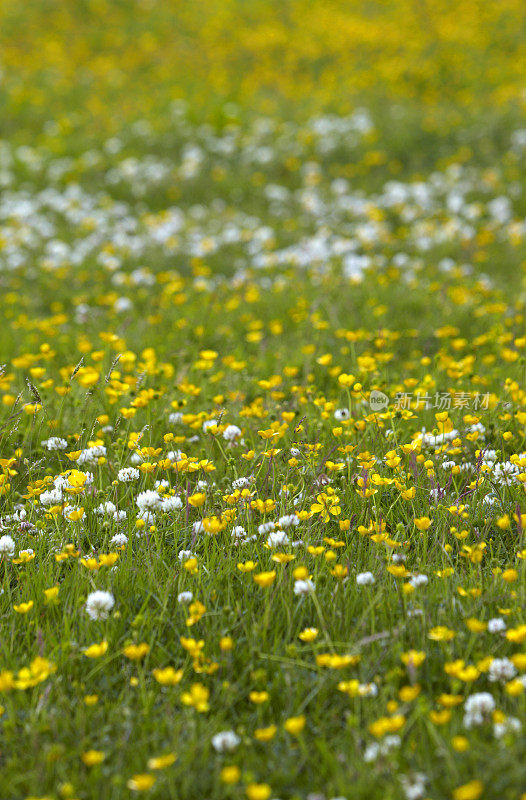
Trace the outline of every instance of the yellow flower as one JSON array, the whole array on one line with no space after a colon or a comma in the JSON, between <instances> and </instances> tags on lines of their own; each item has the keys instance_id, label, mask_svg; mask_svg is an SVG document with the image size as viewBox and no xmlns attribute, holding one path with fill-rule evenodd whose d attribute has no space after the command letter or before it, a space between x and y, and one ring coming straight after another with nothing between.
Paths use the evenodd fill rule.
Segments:
<instances>
[{"instance_id":1,"label":"yellow flower","mask_svg":"<svg viewBox=\"0 0 526 800\"><path fill-rule=\"evenodd\" d=\"M310 642L316 639L319 633L318 629L313 627L308 627L310 628L306 628L298 635L300 639L305 642Z\"/></svg>"},{"instance_id":2,"label":"yellow flower","mask_svg":"<svg viewBox=\"0 0 526 800\"><path fill-rule=\"evenodd\" d=\"M269 693L265 691L251 691L249 694L249 698L252 703L257 704L261 704L265 702L269 699Z\"/></svg>"},{"instance_id":3,"label":"yellow flower","mask_svg":"<svg viewBox=\"0 0 526 800\"><path fill-rule=\"evenodd\" d=\"M183 566L186 571L192 574L197 573L198 561L196 557L191 557L185 561Z\"/></svg>"},{"instance_id":4,"label":"yellow flower","mask_svg":"<svg viewBox=\"0 0 526 800\"><path fill-rule=\"evenodd\" d=\"M194 707L198 712L203 713L209 711L209 706L208 702L210 693L206 687L199 683L194 683L191 687L189 692L184 692L181 696L181 702L185 705Z\"/></svg>"},{"instance_id":5,"label":"yellow flower","mask_svg":"<svg viewBox=\"0 0 526 800\"><path fill-rule=\"evenodd\" d=\"M423 517L414 519L414 524L416 528L422 532L424 532L428 530L432 523L432 519L425 516Z\"/></svg>"},{"instance_id":6,"label":"yellow flower","mask_svg":"<svg viewBox=\"0 0 526 800\"><path fill-rule=\"evenodd\" d=\"M277 731L277 727L274 725L270 725L270 726L263 728L256 729L254 732L254 736L258 741L265 742L270 741L275 735Z\"/></svg>"},{"instance_id":7,"label":"yellow flower","mask_svg":"<svg viewBox=\"0 0 526 800\"><path fill-rule=\"evenodd\" d=\"M454 707L462 703L463 699L463 695L455 695L444 693L437 698L437 702L447 708Z\"/></svg>"},{"instance_id":8,"label":"yellow flower","mask_svg":"<svg viewBox=\"0 0 526 800\"><path fill-rule=\"evenodd\" d=\"M222 782L229 785L237 783L240 780L241 774L240 768L234 765L232 766L225 766L221 771L220 776Z\"/></svg>"},{"instance_id":9,"label":"yellow flower","mask_svg":"<svg viewBox=\"0 0 526 800\"><path fill-rule=\"evenodd\" d=\"M248 800L268 800L271 794L271 788L269 785L265 784L249 783L246 788L246 793Z\"/></svg>"},{"instance_id":10,"label":"yellow flower","mask_svg":"<svg viewBox=\"0 0 526 800\"><path fill-rule=\"evenodd\" d=\"M156 776L146 773L141 774L137 774L127 781L127 787L133 791L145 791L151 788L154 784L156 780Z\"/></svg>"},{"instance_id":11,"label":"yellow flower","mask_svg":"<svg viewBox=\"0 0 526 800\"><path fill-rule=\"evenodd\" d=\"M487 627L487 623L486 623L475 618L469 618L464 621L466 625L471 632L476 633L484 632Z\"/></svg>"},{"instance_id":12,"label":"yellow flower","mask_svg":"<svg viewBox=\"0 0 526 800\"><path fill-rule=\"evenodd\" d=\"M276 570L271 570L273 571L262 572L254 575L254 582L258 584L261 587L265 588L270 586L274 581L276 577Z\"/></svg>"},{"instance_id":13,"label":"yellow flower","mask_svg":"<svg viewBox=\"0 0 526 800\"><path fill-rule=\"evenodd\" d=\"M402 702L410 702L420 695L421 689L420 683L413 686L404 686L399 690L398 695Z\"/></svg>"},{"instance_id":14,"label":"yellow flower","mask_svg":"<svg viewBox=\"0 0 526 800\"><path fill-rule=\"evenodd\" d=\"M238 562L237 567L241 572L246 573L252 571L256 568L258 562L248 561L244 563L239 563Z\"/></svg>"},{"instance_id":15,"label":"yellow flower","mask_svg":"<svg viewBox=\"0 0 526 800\"><path fill-rule=\"evenodd\" d=\"M451 718L451 711L448 709L444 709L439 711L435 710L431 710L429 713L429 718L434 724L439 725L446 724Z\"/></svg>"},{"instance_id":16,"label":"yellow flower","mask_svg":"<svg viewBox=\"0 0 526 800\"><path fill-rule=\"evenodd\" d=\"M108 648L108 642L104 640L100 643L91 645L87 648L83 650L85 656L89 658L98 658L102 656L107 652Z\"/></svg>"},{"instance_id":17,"label":"yellow flower","mask_svg":"<svg viewBox=\"0 0 526 800\"><path fill-rule=\"evenodd\" d=\"M234 646L234 641L232 637L228 636L225 636L220 639L219 644L221 651L226 652L231 651Z\"/></svg>"},{"instance_id":18,"label":"yellow flower","mask_svg":"<svg viewBox=\"0 0 526 800\"><path fill-rule=\"evenodd\" d=\"M453 791L452 796L453 800L478 800L484 789L484 784L479 780L473 780L457 788Z\"/></svg>"},{"instance_id":19,"label":"yellow flower","mask_svg":"<svg viewBox=\"0 0 526 800\"><path fill-rule=\"evenodd\" d=\"M298 735L304 729L306 722L306 718L304 715L300 715L300 716L288 718L284 724L284 729L292 735Z\"/></svg>"},{"instance_id":20,"label":"yellow flower","mask_svg":"<svg viewBox=\"0 0 526 800\"><path fill-rule=\"evenodd\" d=\"M105 758L105 754L101 751L93 750L93 749L83 753L81 756L81 759L86 766L95 766L101 763Z\"/></svg>"},{"instance_id":21,"label":"yellow flower","mask_svg":"<svg viewBox=\"0 0 526 800\"><path fill-rule=\"evenodd\" d=\"M391 717L382 717L369 725L368 729L371 734L377 738L381 738L388 733L395 733L402 728L405 723L405 716L398 714Z\"/></svg>"},{"instance_id":22,"label":"yellow flower","mask_svg":"<svg viewBox=\"0 0 526 800\"><path fill-rule=\"evenodd\" d=\"M501 576L503 580L509 583L515 582L518 577L518 573L516 569L510 568L502 572Z\"/></svg>"},{"instance_id":23,"label":"yellow flower","mask_svg":"<svg viewBox=\"0 0 526 800\"><path fill-rule=\"evenodd\" d=\"M96 695L87 695L84 697L84 701L87 706L92 706L97 704L99 699L98 695L94 694Z\"/></svg>"},{"instance_id":24,"label":"yellow flower","mask_svg":"<svg viewBox=\"0 0 526 800\"><path fill-rule=\"evenodd\" d=\"M172 752L161 756L155 757L150 758L147 763L148 769L153 770L158 770L166 768L172 765L176 761L177 757L176 753Z\"/></svg>"},{"instance_id":25,"label":"yellow flower","mask_svg":"<svg viewBox=\"0 0 526 800\"><path fill-rule=\"evenodd\" d=\"M188 503L193 507L197 508L203 506L206 500L206 494L201 492L202 493L197 493L192 495L188 497Z\"/></svg>"},{"instance_id":26,"label":"yellow flower","mask_svg":"<svg viewBox=\"0 0 526 800\"><path fill-rule=\"evenodd\" d=\"M14 611L21 614L25 614L29 612L33 607L34 603L32 600L27 602L23 602L18 605L13 606Z\"/></svg>"},{"instance_id":27,"label":"yellow flower","mask_svg":"<svg viewBox=\"0 0 526 800\"><path fill-rule=\"evenodd\" d=\"M455 637L455 631L450 629L445 626L438 626L431 629L428 633L428 638L437 641L449 641Z\"/></svg>"},{"instance_id":28,"label":"yellow flower","mask_svg":"<svg viewBox=\"0 0 526 800\"><path fill-rule=\"evenodd\" d=\"M141 643L139 644L132 644L128 646L123 649L123 653L128 659L136 661L141 660L150 650L150 646L146 643Z\"/></svg>"},{"instance_id":29,"label":"yellow flower","mask_svg":"<svg viewBox=\"0 0 526 800\"><path fill-rule=\"evenodd\" d=\"M54 586L47 589L43 590L45 597L45 604L54 604L58 603L59 586Z\"/></svg>"},{"instance_id":30,"label":"yellow flower","mask_svg":"<svg viewBox=\"0 0 526 800\"><path fill-rule=\"evenodd\" d=\"M420 666L426 658L426 654L424 652L412 650L410 650L401 654L401 659L403 663L407 666L411 666L416 668Z\"/></svg>"},{"instance_id":31,"label":"yellow flower","mask_svg":"<svg viewBox=\"0 0 526 800\"><path fill-rule=\"evenodd\" d=\"M152 672L156 681L160 684L166 686L175 686L180 682L183 676L183 669L176 670L171 666L163 668L155 668Z\"/></svg>"},{"instance_id":32,"label":"yellow flower","mask_svg":"<svg viewBox=\"0 0 526 800\"><path fill-rule=\"evenodd\" d=\"M452 748L458 752L465 752L470 748L469 740L464 736L459 735L455 736L451 739Z\"/></svg>"}]
</instances>

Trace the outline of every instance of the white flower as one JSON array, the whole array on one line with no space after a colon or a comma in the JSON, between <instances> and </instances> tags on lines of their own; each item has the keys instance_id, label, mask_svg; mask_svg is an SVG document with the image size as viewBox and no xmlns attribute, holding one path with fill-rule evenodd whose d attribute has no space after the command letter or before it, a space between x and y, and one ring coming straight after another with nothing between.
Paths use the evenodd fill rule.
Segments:
<instances>
[{"instance_id":1,"label":"white flower","mask_svg":"<svg viewBox=\"0 0 526 800\"><path fill-rule=\"evenodd\" d=\"M308 580L296 580L294 584L294 594L298 596L302 596L310 594L315 591L315 584L311 580L307 579Z\"/></svg>"},{"instance_id":2,"label":"white flower","mask_svg":"<svg viewBox=\"0 0 526 800\"><path fill-rule=\"evenodd\" d=\"M282 528L295 527L299 525L300 521L299 517L295 514L288 514L290 515L285 515L279 518L278 523Z\"/></svg>"},{"instance_id":3,"label":"white flower","mask_svg":"<svg viewBox=\"0 0 526 800\"><path fill-rule=\"evenodd\" d=\"M140 478L140 474L139 470L133 467L127 467L119 470L117 475L117 479L121 482L132 482Z\"/></svg>"},{"instance_id":4,"label":"white flower","mask_svg":"<svg viewBox=\"0 0 526 800\"><path fill-rule=\"evenodd\" d=\"M11 536L7 535L0 536L0 556L9 557L13 557L15 550L15 543Z\"/></svg>"},{"instance_id":5,"label":"white flower","mask_svg":"<svg viewBox=\"0 0 526 800\"><path fill-rule=\"evenodd\" d=\"M223 438L227 441L232 442L241 435L241 430L238 426L234 425L228 425L223 433Z\"/></svg>"},{"instance_id":6,"label":"white flower","mask_svg":"<svg viewBox=\"0 0 526 800\"><path fill-rule=\"evenodd\" d=\"M275 528L275 523L271 521L268 522L260 524L258 528L258 532L260 535L264 535L274 530Z\"/></svg>"},{"instance_id":7,"label":"white flower","mask_svg":"<svg viewBox=\"0 0 526 800\"><path fill-rule=\"evenodd\" d=\"M76 461L77 465L81 466L85 464L97 464L99 457L105 457L107 453L105 445L98 445L91 448L81 451L81 452Z\"/></svg>"},{"instance_id":8,"label":"white flower","mask_svg":"<svg viewBox=\"0 0 526 800\"><path fill-rule=\"evenodd\" d=\"M107 619L115 601L113 596L110 592L99 590L89 594L86 603L86 612L91 619L97 621Z\"/></svg>"},{"instance_id":9,"label":"white flower","mask_svg":"<svg viewBox=\"0 0 526 800\"><path fill-rule=\"evenodd\" d=\"M177 598L179 603L188 604L192 601L193 597L193 593L189 591L184 591L180 593L179 593Z\"/></svg>"},{"instance_id":10,"label":"white flower","mask_svg":"<svg viewBox=\"0 0 526 800\"><path fill-rule=\"evenodd\" d=\"M500 659L496 658L492 662L489 668L489 680L493 682L497 681L504 682L510 680L516 676L516 669L513 663L509 659L505 658Z\"/></svg>"},{"instance_id":11,"label":"white flower","mask_svg":"<svg viewBox=\"0 0 526 800\"><path fill-rule=\"evenodd\" d=\"M334 418L338 421L346 420L350 418L350 413L348 409L346 408L339 408L341 409L337 409L334 413Z\"/></svg>"},{"instance_id":12,"label":"white flower","mask_svg":"<svg viewBox=\"0 0 526 800\"><path fill-rule=\"evenodd\" d=\"M183 506L182 500L179 496L176 495L167 497L162 500L162 510L165 512L180 510Z\"/></svg>"},{"instance_id":13,"label":"white flower","mask_svg":"<svg viewBox=\"0 0 526 800\"><path fill-rule=\"evenodd\" d=\"M493 728L495 737L500 738L508 733L520 733L522 726L520 720L514 717L507 717L503 722L499 723L495 723Z\"/></svg>"},{"instance_id":14,"label":"white flower","mask_svg":"<svg viewBox=\"0 0 526 800\"><path fill-rule=\"evenodd\" d=\"M41 442L42 446L46 447L48 451L62 450L67 448L68 445L66 440L62 438L58 437L50 437L50 438Z\"/></svg>"},{"instance_id":15,"label":"white flower","mask_svg":"<svg viewBox=\"0 0 526 800\"><path fill-rule=\"evenodd\" d=\"M463 722L464 726L468 729L476 725L482 725L491 715L495 708L495 701L492 695L488 691L474 694L467 698L464 704L464 708L465 714Z\"/></svg>"},{"instance_id":16,"label":"white flower","mask_svg":"<svg viewBox=\"0 0 526 800\"><path fill-rule=\"evenodd\" d=\"M489 633L496 633L503 632L506 628L506 623L502 618L498 617L497 618L493 618L488 621L487 629Z\"/></svg>"},{"instance_id":17,"label":"white flower","mask_svg":"<svg viewBox=\"0 0 526 800\"><path fill-rule=\"evenodd\" d=\"M359 573L356 577L356 582L358 586L364 586L371 585L375 583L375 579L373 573L369 572L365 572L363 573Z\"/></svg>"},{"instance_id":18,"label":"white flower","mask_svg":"<svg viewBox=\"0 0 526 800\"><path fill-rule=\"evenodd\" d=\"M289 543L289 539L287 535L284 531L278 530L270 533L267 539L267 545L272 548L279 547L285 545Z\"/></svg>"},{"instance_id":19,"label":"white flower","mask_svg":"<svg viewBox=\"0 0 526 800\"><path fill-rule=\"evenodd\" d=\"M62 490L57 488L50 489L52 490L45 491L40 494L39 499L40 504L45 506L52 505L57 505L61 504L62 500Z\"/></svg>"},{"instance_id":20,"label":"white flower","mask_svg":"<svg viewBox=\"0 0 526 800\"><path fill-rule=\"evenodd\" d=\"M211 741L214 748L218 753L232 752L237 748L241 741L241 739L231 730L229 731L223 731L213 736Z\"/></svg>"},{"instance_id":21,"label":"white flower","mask_svg":"<svg viewBox=\"0 0 526 800\"><path fill-rule=\"evenodd\" d=\"M428 577L424 574L417 574L412 577L409 582L414 588L418 588L424 586L428 583Z\"/></svg>"},{"instance_id":22,"label":"white flower","mask_svg":"<svg viewBox=\"0 0 526 800\"><path fill-rule=\"evenodd\" d=\"M247 477L241 477L237 479L235 479L232 483L232 489L239 489L244 488L250 486L251 482L251 478Z\"/></svg>"},{"instance_id":23,"label":"white flower","mask_svg":"<svg viewBox=\"0 0 526 800\"><path fill-rule=\"evenodd\" d=\"M147 490L140 493L136 498L135 502L141 511L150 511L155 512L161 505L161 496L155 491L151 490Z\"/></svg>"},{"instance_id":24,"label":"white flower","mask_svg":"<svg viewBox=\"0 0 526 800\"><path fill-rule=\"evenodd\" d=\"M115 504L110 501L105 501L107 502L101 504L95 508L95 512L99 515L106 515L104 514L112 515L116 512L117 508L116 508Z\"/></svg>"},{"instance_id":25,"label":"white flower","mask_svg":"<svg viewBox=\"0 0 526 800\"><path fill-rule=\"evenodd\" d=\"M428 780L427 776L423 773L415 773L411 775L400 775L400 781L407 800L418 800L425 795L425 786Z\"/></svg>"},{"instance_id":26,"label":"white flower","mask_svg":"<svg viewBox=\"0 0 526 800\"><path fill-rule=\"evenodd\" d=\"M126 545L128 541L128 537L123 533L117 533L111 538L110 543L115 546L120 547Z\"/></svg>"},{"instance_id":27,"label":"white flower","mask_svg":"<svg viewBox=\"0 0 526 800\"><path fill-rule=\"evenodd\" d=\"M365 762L369 763L376 760L380 753L380 747L378 743L374 742L374 743L369 744L364 752L363 758Z\"/></svg>"}]
</instances>

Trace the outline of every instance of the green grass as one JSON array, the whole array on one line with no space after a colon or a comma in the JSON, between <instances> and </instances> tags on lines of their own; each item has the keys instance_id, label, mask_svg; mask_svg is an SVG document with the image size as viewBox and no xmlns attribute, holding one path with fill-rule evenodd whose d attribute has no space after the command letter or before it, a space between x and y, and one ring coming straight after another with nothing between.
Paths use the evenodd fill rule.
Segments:
<instances>
[{"instance_id":1,"label":"green grass","mask_svg":"<svg viewBox=\"0 0 526 800\"><path fill-rule=\"evenodd\" d=\"M65 798L120 800L141 793L156 800L335 799L525 800L523 752L526 673L524 501L526 474L524 151L524 113L519 101L491 109L452 103L429 108L420 98L360 96L369 123L335 115L331 131L316 132L322 104L276 102L263 120L243 97L233 104L148 107L140 123L88 128L68 102L61 79L61 115L27 119L25 105L6 99L14 115L2 123L0 222L0 442L2 534L13 538L0 563L0 794L2 799ZM138 523L136 497L162 479L182 506ZM491 693L495 708L476 724L466 726L464 702L478 693ZM289 540L269 546L260 526L294 513L299 524L286 529ZM86 610L87 597L96 590L109 591L115 600L106 620L92 620ZM38 499L59 477L72 479L63 496L45 505ZM224 730L237 735L232 752L217 752L211 739ZM205 687L208 701L198 709L187 702L195 684ZM369 404L372 390L385 391L390 405L376 412ZM127 516L119 522L95 510L108 501ZM161 685L154 670L174 669L177 685ZM133 483L118 481L120 468L142 466ZM312 579L313 593L295 594L296 579ZM61 437L65 448L49 451L43 441ZM359 586L356 575L371 571L375 583ZM177 599L185 591L203 606L190 607ZM241 430L232 443L222 436L229 424ZM131 645L147 644L140 659L129 658ZM400 393L410 393L411 410L400 409ZM253 578L275 570L265 589ZM88 647L106 642L97 658L86 655ZM105 448L87 464L83 459L95 445ZM174 753L161 770L150 759ZM421 436L458 431L442 442ZM247 477L248 498L232 485ZM138 102L127 83L121 101ZM308 628L318 629L312 642L298 636ZM247 541L235 541L234 527L243 526ZM276 732L264 742L257 732L272 726ZM500 679L491 659L506 659ZM415 406L417 394L428 396L428 408ZM204 643L197 658L187 638ZM55 602L44 593L58 586Z\"/></svg>"}]
</instances>

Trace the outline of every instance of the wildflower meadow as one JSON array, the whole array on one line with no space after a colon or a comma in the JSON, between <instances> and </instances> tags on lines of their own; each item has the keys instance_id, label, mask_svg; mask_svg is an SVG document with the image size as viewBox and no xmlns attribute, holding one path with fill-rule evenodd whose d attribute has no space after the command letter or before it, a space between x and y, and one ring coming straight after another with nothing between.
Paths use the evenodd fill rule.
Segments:
<instances>
[{"instance_id":1,"label":"wildflower meadow","mask_svg":"<svg viewBox=\"0 0 526 800\"><path fill-rule=\"evenodd\" d=\"M393 800L526 800L526 81L526 9L520 0L192 0L3 0L0 11L0 800Z\"/></svg>"}]
</instances>

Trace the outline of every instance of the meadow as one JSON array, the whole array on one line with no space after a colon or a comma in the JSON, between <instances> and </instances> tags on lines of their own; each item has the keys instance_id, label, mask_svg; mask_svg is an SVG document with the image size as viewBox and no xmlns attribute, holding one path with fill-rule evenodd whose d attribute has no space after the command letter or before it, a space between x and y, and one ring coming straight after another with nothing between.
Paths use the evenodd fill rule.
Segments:
<instances>
[{"instance_id":1,"label":"meadow","mask_svg":"<svg viewBox=\"0 0 526 800\"><path fill-rule=\"evenodd\" d=\"M193 1L5 0L0 9L0 686L0 798L10 800L358 800L526 800L525 734L526 710L526 311L526 12L519 0L384 0Z\"/></svg>"}]
</instances>

